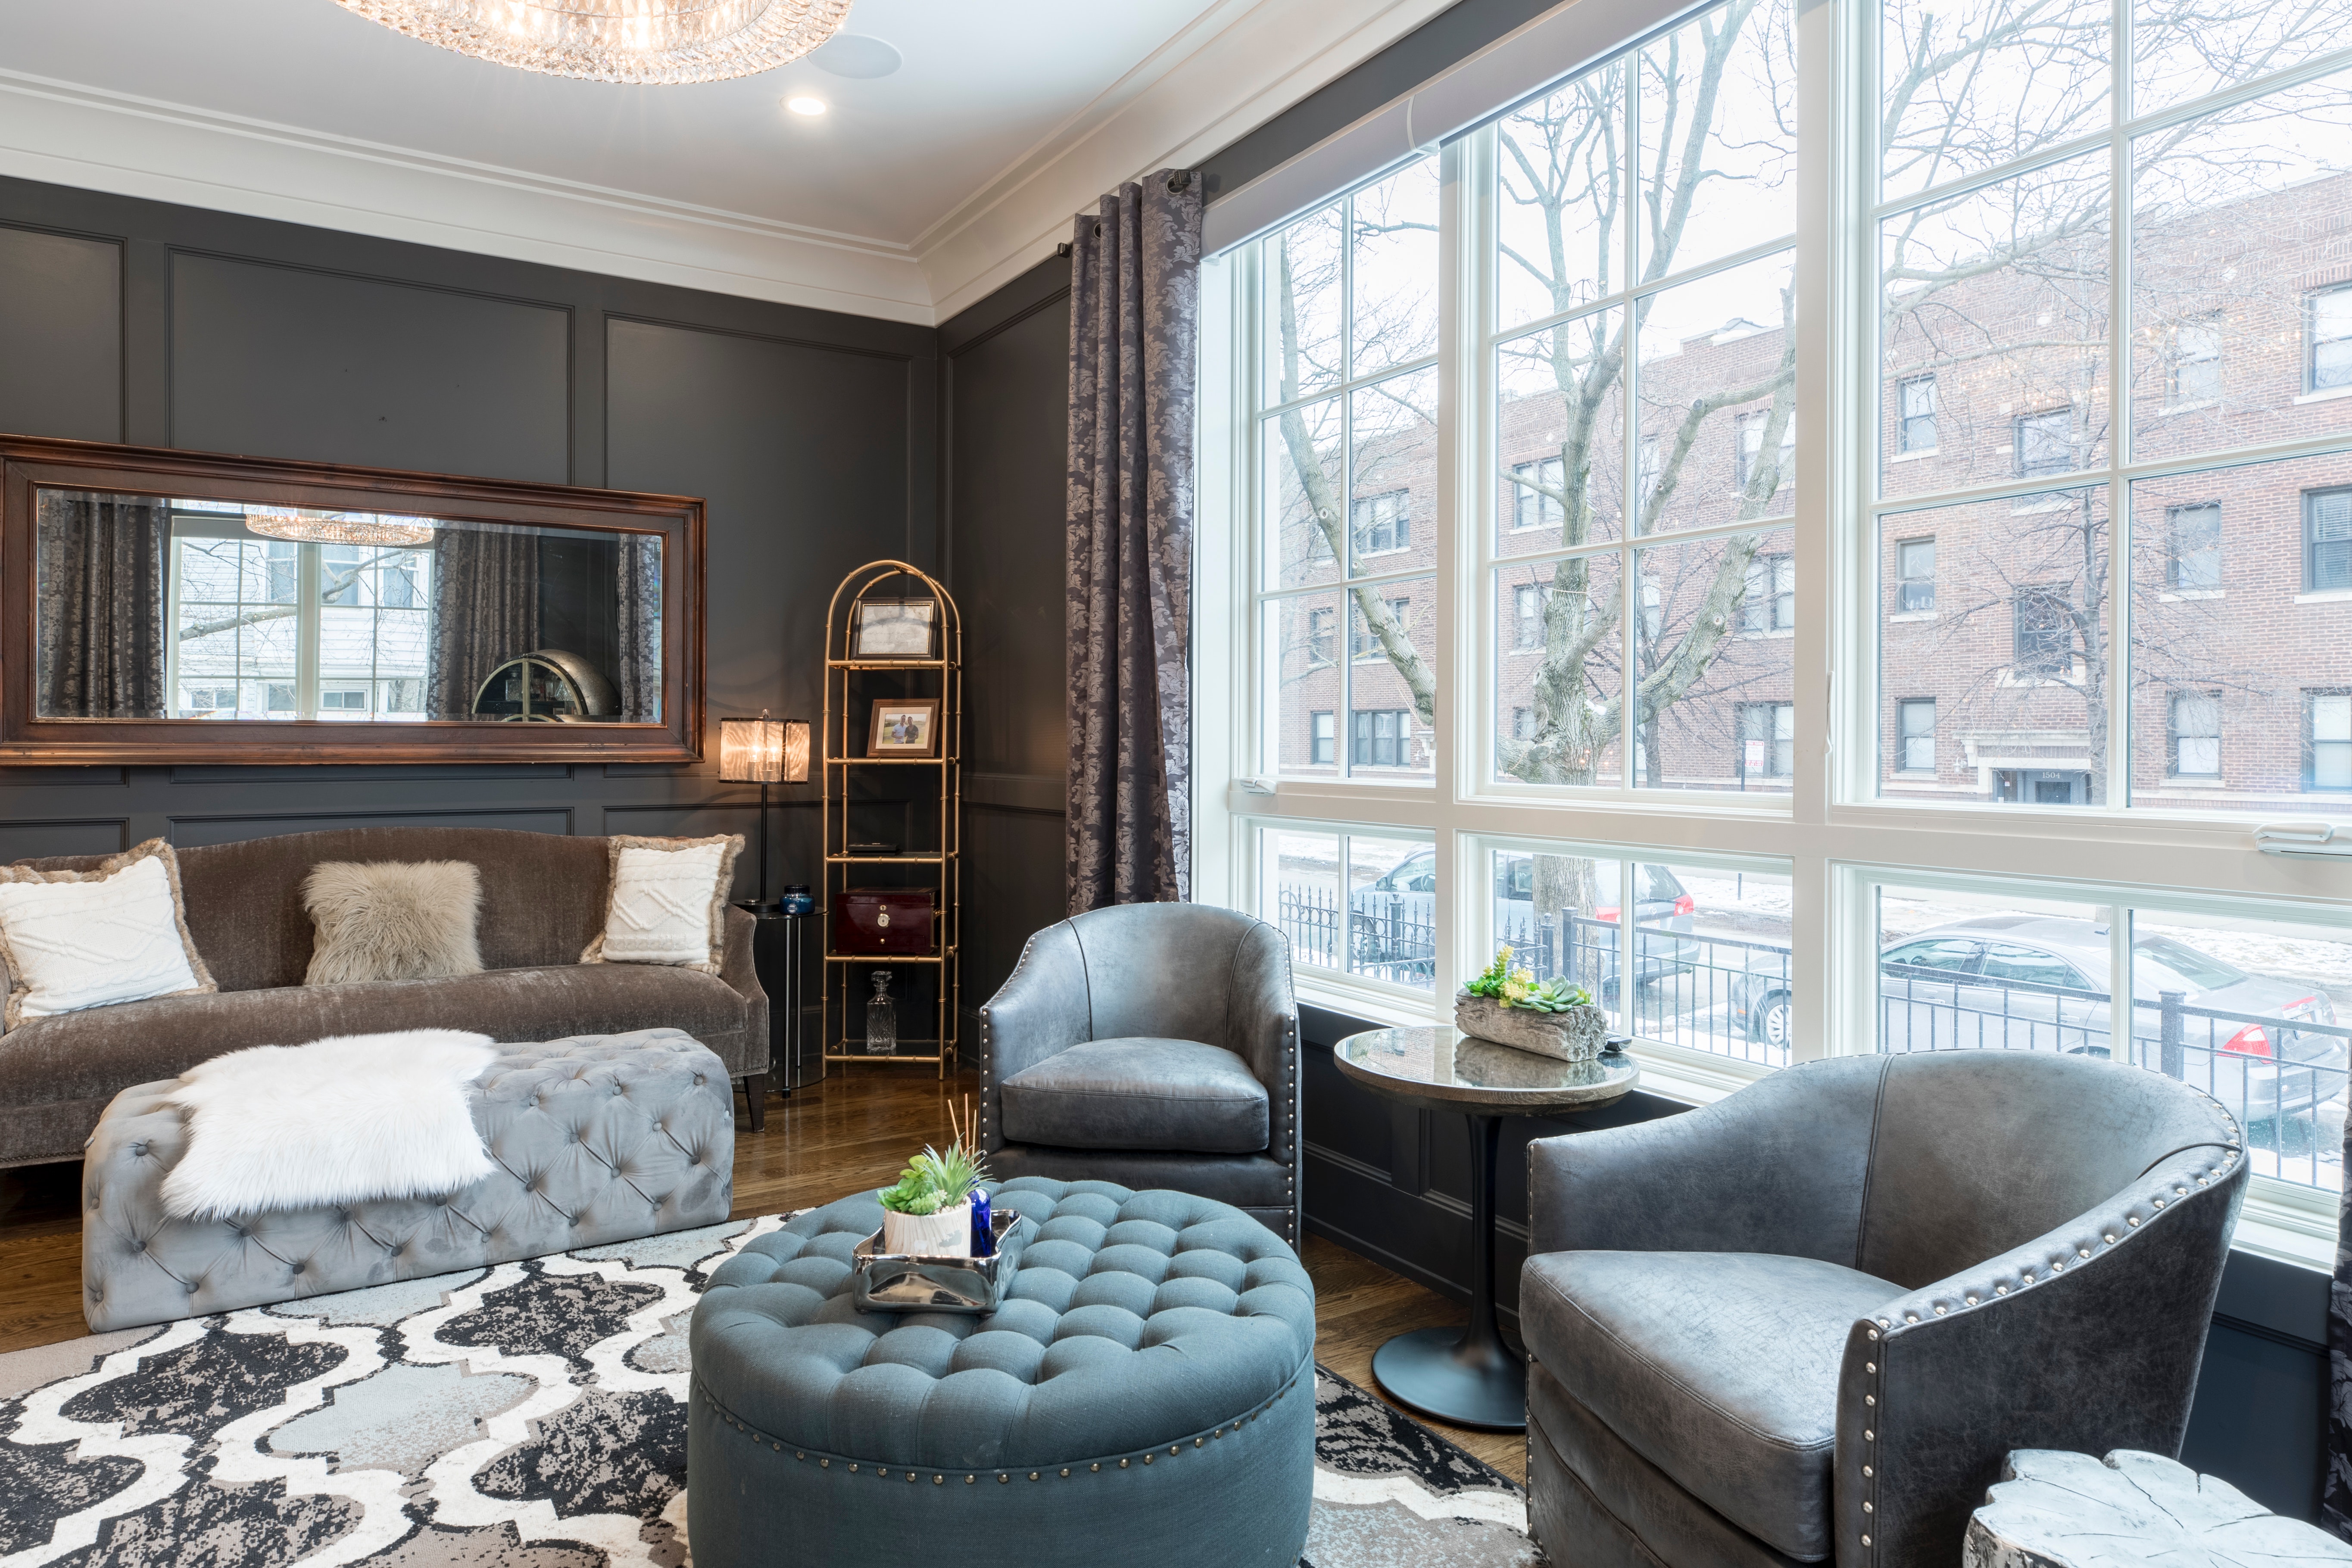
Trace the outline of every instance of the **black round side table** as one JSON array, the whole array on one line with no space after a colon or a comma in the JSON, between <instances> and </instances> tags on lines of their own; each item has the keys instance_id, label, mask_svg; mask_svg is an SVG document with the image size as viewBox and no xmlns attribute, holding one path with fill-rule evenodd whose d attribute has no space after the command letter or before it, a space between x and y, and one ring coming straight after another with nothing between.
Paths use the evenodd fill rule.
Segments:
<instances>
[{"instance_id":1,"label":"black round side table","mask_svg":"<svg viewBox=\"0 0 2352 1568\"><path fill-rule=\"evenodd\" d=\"M1446 1026L1373 1031L1345 1037L1334 1048L1334 1061L1346 1076L1374 1091L1423 1109L1465 1113L1469 1120L1472 1149L1472 1297L1467 1328L1422 1330L1391 1338L1374 1354L1373 1372L1381 1387L1402 1405L1443 1422L1475 1428L1520 1431L1526 1425L1525 1363L1500 1339L1495 1310L1495 1220L1496 1163L1501 1121L1507 1116L1566 1116L1614 1102L1635 1087L1640 1071L1628 1057L1612 1054L1589 1062L1570 1063L1479 1039Z\"/></svg>"}]
</instances>

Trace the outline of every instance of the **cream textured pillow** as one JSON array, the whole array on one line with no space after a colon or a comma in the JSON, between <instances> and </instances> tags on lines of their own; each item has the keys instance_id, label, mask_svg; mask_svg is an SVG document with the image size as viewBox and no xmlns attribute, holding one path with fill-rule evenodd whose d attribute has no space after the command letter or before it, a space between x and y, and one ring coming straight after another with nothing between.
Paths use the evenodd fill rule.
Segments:
<instances>
[{"instance_id":1,"label":"cream textured pillow","mask_svg":"<svg viewBox=\"0 0 2352 1568\"><path fill-rule=\"evenodd\" d=\"M314 951L303 982L313 986L355 982L437 978L478 973L483 970L477 932L481 885L477 867L462 861L414 863L320 863L304 881L304 901L315 927Z\"/></svg>"},{"instance_id":2,"label":"cream textured pillow","mask_svg":"<svg viewBox=\"0 0 2352 1568\"><path fill-rule=\"evenodd\" d=\"M169 844L158 837L105 860L91 871L42 871L16 866L0 867L0 959L5 959L13 984L5 1008L5 1026L12 1029L26 1020L112 1004L216 989L186 929L175 857Z\"/></svg>"},{"instance_id":3,"label":"cream textured pillow","mask_svg":"<svg viewBox=\"0 0 2352 1568\"><path fill-rule=\"evenodd\" d=\"M611 885L604 931L583 954L582 963L626 963L687 966L715 974L720 968L724 942L725 915L734 864L745 842L740 835L687 839L616 836L610 837Z\"/></svg>"}]
</instances>

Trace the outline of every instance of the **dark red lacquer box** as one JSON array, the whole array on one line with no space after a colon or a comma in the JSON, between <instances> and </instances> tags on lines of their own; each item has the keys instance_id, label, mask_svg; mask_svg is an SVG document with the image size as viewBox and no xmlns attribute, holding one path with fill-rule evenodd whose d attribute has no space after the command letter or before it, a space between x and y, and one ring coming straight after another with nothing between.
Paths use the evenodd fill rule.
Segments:
<instances>
[{"instance_id":1,"label":"dark red lacquer box","mask_svg":"<svg viewBox=\"0 0 2352 1568\"><path fill-rule=\"evenodd\" d=\"M834 949L839 954L928 954L932 951L934 922L933 893L930 889L847 889L835 900Z\"/></svg>"}]
</instances>

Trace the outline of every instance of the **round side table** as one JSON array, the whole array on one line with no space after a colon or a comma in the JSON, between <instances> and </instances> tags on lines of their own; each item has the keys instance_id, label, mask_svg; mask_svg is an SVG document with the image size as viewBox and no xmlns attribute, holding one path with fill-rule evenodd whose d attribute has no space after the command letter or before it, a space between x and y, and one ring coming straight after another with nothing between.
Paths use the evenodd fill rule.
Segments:
<instances>
[{"instance_id":1,"label":"round side table","mask_svg":"<svg viewBox=\"0 0 2352 1568\"><path fill-rule=\"evenodd\" d=\"M1614 1102L1636 1086L1640 1069L1626 1057L1612 1054L1590 1062L1566 1062L1476 1038L1447 1026L1372 1031L1348 1037L1334 1046L1334 1060L1344 1075L1378 1093L1423 1109L1464 1113L1469 1120L1472 1148L1472 1297L1467 1328L1416 1331L1390 1339L1374 1355L1376 1381L1400 1404L1433 1418L1465 1427L1522 1431L1526 1425L1526 1373L1523 1361L1504 1343L1497 1330L1495 1303L1495 1223L1496 1158L1503 1117L1570 1115Z\"/></svg>"}]
</instances>

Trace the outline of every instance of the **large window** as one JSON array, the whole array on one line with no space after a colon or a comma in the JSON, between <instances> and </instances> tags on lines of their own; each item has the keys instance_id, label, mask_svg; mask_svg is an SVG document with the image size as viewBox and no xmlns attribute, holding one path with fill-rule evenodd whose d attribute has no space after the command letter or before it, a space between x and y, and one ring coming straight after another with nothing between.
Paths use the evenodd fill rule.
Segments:
<instances>
[{"instance_id":1,"label":"large window","mask_svg":"<svg viewBox=\"0 0 2352 1568\"><path fill-rule=\"evenodd\" d=\"M2241 1110L2265 1176L2241 1237L2285 1257L2328 1255L2351 1026L2352 902L2306 862L2252 853L2254 826L2302 811L2352 821L2352 300L2333 236L2352 198L2352 47L2279 0L2042 6L1759 0L1701 10L1212 263L1207 427L1219 437L1204 542L1230 518L1231 570L1202 593L1252 635L1202 639L1202 679L1235 716L1202 742L1202 889L1284 923L1307 992L1383 1018L1427 1018L1504 943L1540 973L1580 978L1636 1037L1650 1088L1702 1099L1784 1062L1886 1048L2063 1050L2194 1081Z\"/></svg>"},{"instance_id":2,"label":"large window","mask_svg":"<svg viewBox=\"0 0 2352 1568\"><path fill-rule=\"evenodd\" d=\"M433 550L427 547L307 542L266 537L247 530L241 510L198 502L175 506L173 518L165 658L173 717L417 721L425 719Z\"/></svg>"}]
</instances>

